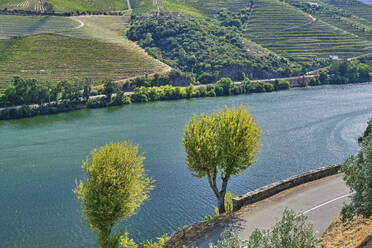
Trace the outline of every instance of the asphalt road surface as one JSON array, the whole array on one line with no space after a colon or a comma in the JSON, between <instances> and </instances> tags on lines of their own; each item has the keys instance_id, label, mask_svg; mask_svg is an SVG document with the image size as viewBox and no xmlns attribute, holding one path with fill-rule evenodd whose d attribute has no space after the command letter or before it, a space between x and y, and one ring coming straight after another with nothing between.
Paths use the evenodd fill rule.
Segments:
<instances>
[{"instance_id":1,"label":"asphalt road surface","mask_svg":"<svg viewBox=\"0 0 372 248\"><path fill-rule=\"evenodd\" d=\"M294 210L297 214L303 214L308 217L308 222L313 224L315 235L320 236L339 214L344 204L349 201L350 192L343 180L343 175L338 174L292 188L267 199L243 208L236 213L235 216L226 226L214 229L211 233L193 243L190 247L197 247L201 248L208 247L209 243L217 241L221 233L227 226L231 226L237 229L239 236L243 239L248 239L251 233L257 228L262 229L266 229L270 228L280 219L285 208Z\"/></svg>"}]
</instances>

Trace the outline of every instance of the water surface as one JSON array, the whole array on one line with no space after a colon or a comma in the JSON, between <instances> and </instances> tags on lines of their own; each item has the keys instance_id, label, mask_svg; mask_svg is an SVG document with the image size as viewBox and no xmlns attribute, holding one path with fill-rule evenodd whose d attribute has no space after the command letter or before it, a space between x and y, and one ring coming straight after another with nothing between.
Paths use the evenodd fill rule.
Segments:
<instances>
[{"instance_id":1,"label":"water surface","mask_svg":"<svg viewBox=\"0 0 372 248\"><path fill-rule=\"evenodd\" d=\"M181 142L184 124L194 113L213 112L226 105L230 106L240 104L249 105L251 111L260 124L264 133L261 159L243 175L232 178L228 189L234 193L241 194L281 179L306 171L342 161L358 149L356 140L366 126L366 122L372 115L372 83L362 85L326 86L315 88L304 88L272 93L149 103L94 110L83 110L51 116L42 116L28 119L0 122L0 246L9 248L14 247L41 248L58 247L66 248L85 247L95 247L95 237L86 226L82 225L82 217L79 212L80 207L74 197L72 190L75 185L75 179L83 178L81 163L93 148L99 147L111 141L129 140L140 145L147 158L144 163L147 171L156 181L156 188L137 214L121 225L125 227L136 240L150 239L201 219L206 215L211 214L216 203L212 192L205 179L200 180L191 176L185 164L185 154Z\"/></svg>"}]
</instances>

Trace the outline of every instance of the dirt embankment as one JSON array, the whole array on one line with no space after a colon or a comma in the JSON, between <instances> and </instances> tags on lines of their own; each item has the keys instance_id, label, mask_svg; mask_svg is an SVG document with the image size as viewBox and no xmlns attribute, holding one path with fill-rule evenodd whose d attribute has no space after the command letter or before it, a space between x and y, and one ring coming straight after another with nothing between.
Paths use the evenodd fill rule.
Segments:
<instances>
[{"instance_id":1,"label":"dirt embankment","mask_svg":"<svg viewBox=\"0 0 372 248\"><path fill-rule=\"evenodd\" d=\"M338 217L328 228L323 235L323 239L322 243L324 248L332 248L336 247L343 248L357 248L370 247L366 246L368 241L372 238L372 217L366 219L358 217L351 221L344 223L341 221L341 217Z\"/></svg>"}]
</instances>

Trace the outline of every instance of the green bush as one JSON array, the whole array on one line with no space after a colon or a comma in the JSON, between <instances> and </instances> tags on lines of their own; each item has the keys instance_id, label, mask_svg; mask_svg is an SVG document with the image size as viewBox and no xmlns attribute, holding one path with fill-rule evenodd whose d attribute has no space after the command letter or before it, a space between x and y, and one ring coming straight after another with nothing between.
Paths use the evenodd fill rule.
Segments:
<instances>
[{"instance_id":1,"label":"green bush","mask_svg":"<svg viewBox=\"0 0 372 248\"><path fill-rule=\"evenodd\" d=\"M372 137L371 133L372 125L372 121L369 121L368 126L363 137L359 141L361 148L360 152L356 156L352 156L343 163L341 167L341 171L344 172L344 179L346 183L355 194L352 197L351 203L343 207L342 214L343 220L352 219L356 215L360 215L367 218L372 216Z\"/></svg>"},{"instance_id":2,"label":"green bush","mask_svg":"<svg viewBox=\"0 0 372 248\"><path fill-rule=\"evenodd\" d=\"M285 90L290 89L290 82L285 80L280 81L276 80L274 84L274 86L275 90L279 91L280 90Z\"/></svg>"},{"instance_id":3,"label":"green bush","mask_svg":"<svg viewBox=\"0 0 372 248\"><path fill-rule=\"evenodd\" d=\"M264 83L264 87L266 92L271 92L275 90L273 84L269 83Z\"/></svg>"},{"instance_id":4,"label":"green bush","mask_svg":"<svg viewBox=\"0 0 372 248\"><path fill-rule=\"evenodd\" d=\"M103 107L107 105L106 99L102 97L98 97L94 98L90 98L87 102L87 107L90 108L99 108Z\"/></svg>"},{"instance_id":5,"label":"green bush","mask_svg":"<svg viewBox=\"0 0 372 248\"><path fill-rule=\"evenodd\" d=\"M296 215L292 210L285 210L281 220L275 224L273 228L269 230L265 230L261 231L257 229L251 235L247 241L240 240L237 232L232 229L227 229L222 233L221 238L216 245L210 244L209 248L314 248L318 247L319 242L314 235L312 225L307 223L306 222L307 217L300 215Z\"/></svg>"},{"instance_id":6,"label":"green bush","mask_svg":"<svg viewBox=\"0 0 372 248\"><path fill-rule=\"evenodd\" d=\"M320 81L318 77L314 77L310 78L309 86L310 85L311 86L316 86L320 84Z\"/></svg>"}]
</instances>

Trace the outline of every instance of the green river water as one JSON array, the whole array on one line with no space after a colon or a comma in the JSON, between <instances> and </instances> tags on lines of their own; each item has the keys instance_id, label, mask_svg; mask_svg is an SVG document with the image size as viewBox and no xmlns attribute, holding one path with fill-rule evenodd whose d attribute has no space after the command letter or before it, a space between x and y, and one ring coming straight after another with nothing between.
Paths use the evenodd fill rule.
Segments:
<instances>
[{"instance_id":1,"label":"green river water","mask_svg":"<svg viewBox=\"0 0 372 248\"><path fill-rule=\"evenodd\" d=\"M99 147L111 141L129 140L140 145L147 158L144 163L148 174L156 180L155 190L151 192L151 199L145 202L139 211L126 222L121 223L120 227L125 227L137 241L156 237L166 233L170 233L185 225L200 220L205 216L212 213L216 204L213 194L206 181L192 177L186 167L185 156L181 141L185 122L194 114L205 112L212 112L224 107L241 104L250 105L250 110L259 122L264 132L261 159L243 175L232 178L228 189L236 194L241 194L281 179L306 171L342 161L358 149L356 140L366 126L366 122L372 115L372 83L357 85L329 86L295 89L280 92L212 98L158 102L92 110L86 109L73 112L27 119L0 122L0 247L51 248L96 247L94 234L82 223L82 217L72 191L75 185L75 179L82 179L84 175L81 168L81 163L93 148Z\"/></svg>"}]
</instances>

